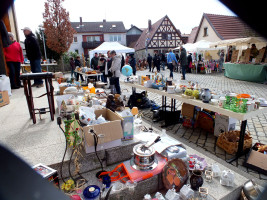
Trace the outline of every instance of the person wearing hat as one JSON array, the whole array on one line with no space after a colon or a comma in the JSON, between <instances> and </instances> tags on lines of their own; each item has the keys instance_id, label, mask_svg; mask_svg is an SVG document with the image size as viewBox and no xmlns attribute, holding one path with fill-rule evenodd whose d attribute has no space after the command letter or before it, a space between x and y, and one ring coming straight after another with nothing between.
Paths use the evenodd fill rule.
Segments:
<instances>
[{"instance_id":1,"label":"person wearing hat","mask_svg":"<svg viewBox=\"0 0 267 200\"><path fill-rule=\"evenodd\" d=\"M24 61L22 49L19 43L17 42L16 41L13 33L9 32L8 35L11 42L12 42L11 45L5 48L4 47L4 52L6 63L9 69L9 75L11 87L11 89L17 89L21 87L22 86L19 78L20 74L21 64Z\"/></svg>"},{"instance_id":2,"label":"person wearing hat","mask_svg":"<svg viewBox=\"0 0 267 200\"><path fill-rule=\"evenodd\" d=\"M28 27L24 27L26 28L22 29L26 38L25 41L25 46L27 58L30 60L31 69L32 73L38 73L42 72L41 65L41 54L39 45L37 40L35 36L32 32L32 30ZM34 84L31 86L35 86L39 88L44 86L43 81L42 79L34 79Z\"/></svg>"},{"instance_id":3,"label":"person wearing hat","mask_svg":"<svg viewBox=\"0 0 267 200\"><path fill-rule=\"evenodd\" d=\"M119 80L120 76L121 60L122 59L120 55L116 55L116 53L113 49L110 53L110 55L112 59L111 68L108 70L112 72L113 76L111 78L110 82L111 82L115 85L116 91L117 94L121 94L120 84Z\"/></svg>"}]
</instances>

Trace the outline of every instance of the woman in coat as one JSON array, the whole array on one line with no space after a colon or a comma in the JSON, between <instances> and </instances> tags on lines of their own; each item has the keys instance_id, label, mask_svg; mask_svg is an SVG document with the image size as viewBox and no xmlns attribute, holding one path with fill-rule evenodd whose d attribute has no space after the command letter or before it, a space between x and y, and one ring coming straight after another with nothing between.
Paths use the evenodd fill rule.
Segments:
<instances>
[{"instance_id":1,"label":"woman in coat","mask_svg":"<svg viewBox=\"0 0 267 200\"><path fill-rule=\"evenodd\" d=\"M110 81L115 85L116 91L117 94L121 94L120 84L119 80L121 72L120 73L121 65L121 57L120 55L116 55L116 52L114 50L110 52L110 57L111 55L112 61L111 68L108 70L112 72L113 76L113 77L110 78L114 80Z\"/></svg>"},{"instance_id":2,"label":"woman in coat","mask_svg":"<svg viewBox=\"0 0 267 200\"><path fill-rule=\"evenodd\" d=\"M11 87L13 89L17 89L21 87L21 83L19 77L20 75L21 63L23 63L24 59L22 51L22 49L19 43L15 41L13 33L8 32L10 33L8 33L11 43L12 41L11 45L5 48L4 47L4 51L7 67L8 65L9 71L9 75Z\"/></svg>"}]
</instances>

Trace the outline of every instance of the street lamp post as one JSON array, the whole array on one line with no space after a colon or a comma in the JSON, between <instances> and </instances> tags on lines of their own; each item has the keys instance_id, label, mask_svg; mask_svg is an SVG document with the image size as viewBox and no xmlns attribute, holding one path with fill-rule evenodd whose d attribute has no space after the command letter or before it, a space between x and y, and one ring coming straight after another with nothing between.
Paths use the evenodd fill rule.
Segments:
<instances>
[{"instance_id":1,"label":"street lamp post","mask_svg":"<svg viewBox=\"0 0 267 200\"><path fill-rule=\"evenodd\" d=\"M45 59L47 63L47 56L46 51L46 47L44 35L44 28L42 27L40 27L40 29L42 33L42 37L44 49ZM48 73L48 65L46 65L47 71Z\"/></svg>"}]
</instances>

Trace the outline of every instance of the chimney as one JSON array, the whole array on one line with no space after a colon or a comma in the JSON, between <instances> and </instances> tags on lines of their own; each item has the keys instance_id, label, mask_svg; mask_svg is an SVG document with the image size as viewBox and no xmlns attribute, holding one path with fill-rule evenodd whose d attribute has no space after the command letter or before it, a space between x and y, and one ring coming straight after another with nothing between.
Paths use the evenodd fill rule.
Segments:
<instances>
[{"instance_id":1,"label":"chimney","mask_svg":"<svg viewBox=\"0 0 267 200\"><path fill-rule=\"evenodd\" d=\"M106 21L106 19L103 19L104 24Z\"/></svg>"},{"instance_id":2,"label":"chimney","mask_svg":"<svg viewBox=\"0 0 267 200\"><path fill-rule=\"evenodd\" d=\"M80 17L80 26L82 26L82 17Z\"/></svg>"},{"instance_id":3,"label":"chimney","mask_svg":"<svg viewBox=\"0 0 267 200\"><path fill-rule=\"evenodd\" d=\"M133 24L131 24L131 29L133 26Z\"/></svg>"},{"instance_id":4,"label":"chimney","mask_svg":"<svg viewBox=\"0 0 267 200\"><path fill-rule=\"evenodd\" d=\"M152 27L151 22L151 20L148 20L148 31L150 31Z\"/></svg>"}]
</instances>

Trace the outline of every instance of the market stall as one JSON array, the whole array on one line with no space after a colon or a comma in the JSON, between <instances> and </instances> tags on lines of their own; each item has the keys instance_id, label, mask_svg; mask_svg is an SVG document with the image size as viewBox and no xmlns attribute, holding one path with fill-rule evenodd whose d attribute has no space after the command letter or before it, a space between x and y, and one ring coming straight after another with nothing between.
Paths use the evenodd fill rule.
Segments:
<instances>
[{"instance_id":1,"label":"market stall","mask_svg":"<svg viewBox=\"0 0 267 200\"><path fill-rule=\"evenodd\" d=\"M210 44L211 47L227 46L226 57L224 65L225 71L225 76L235 79L256 82L266 82L266 62L267 64L266 49L267 42L264 38L258 37L249 37L247 38L241 38L228 40L224 40L216 42Z\"/></svg>"},{"instance_id":2,"label":"market stall","mask_svg":"<svg viewBox=\"0 0 267 200\"><path fill-rule=\"evenodd\" d=\"M239 197L242 185L247 180L223 164L216 163L206 155L182 144L167 134L165 129L159 130L155 127L148 124L142 120L141 109L146 108L161 109L150 103L146 91L152 92L162 96L162 111L166 113L166 98L172 98L172 104L170 112L161 116L169 119L177 117L175 123L179 123L188 128L196 128L194 121L200 115L198 123L200 128L215 134L213 123L214 118L204 110L213 111L219 113L219 123L229 116L242 121L241 130L235 130L234 140L227 126L223 133L218 127L218 134L224 135L218 139L218 146L227 143L230 149L225 149L237 155L231 161L238 158L245 149L249 149L252 144L252 139L246 132L246 120L254 116L267 111L263 106L267 106L267 101L259 98L260 101L251 95L227 93L222 92L212 93L207 89L201 89L200 85L191 82L186 85L177 85L160 74L137 77L127 73L129 66L122 69L122 73L126 76L125 85L143 90L141 93L131 92L123 90L121 95L117 94L101 85L97 87L90 83L82 87L80 82L72 79L64 80L64 76L57 80L68 81L59 84L61 95L56 97L56 102L59 108L58 113L57 123L64 136L66 144L64 156L61 163L57 163L49 167L42 165L37 165L33 168L46 179L52 182L73 199L132 199L150 199L154 197L158 199L176 199L180 197L187 199L193 198L220 199L230 196ZM175 108L175 100L183 102L182 110L178 111ZM70 152L70 159L65 163L66 152ZM222 191L219 195L215 192L218 188ZM228 139L227 132L231 136L229 141L223 142Z\"/></svg>"},{"instance_id":3,"label":"market stall","mask_svg":"<svg viewBox=\"0 0 267 200\"><path fill-rule=\"evenodd\" d=\"M191 71L194 72L199 73L197 72L204 73L210 73L213 71L217 71L218 66L218 62L219 56L218 51L223 50L221 49L226 50L226 46L214 47L210 47L211 42L203 40L202 40L195 43L188 43L182 46L186 49L186 50L188 54L191 53L192 55L192 59L193 61L191 66L190 64ZM179 47L175 49L179 49Z\"/></svg>"},{"instance_id":4,"label":"market stall","mask_svg":"<svg viewBox=\"0 0 267 200\"><path fill-rule=\"evenodd\" d=\"M108 50L109 51L115 50L117 54L118 53L129 53L134 52L136 51L132 48L131 48L124 46L117 42L103 42L102 44L93 50L92 49L89 53L90 58L92 58L94 54L95 53L99 53L106 54Z\"/></svg>"}]
</instances>

